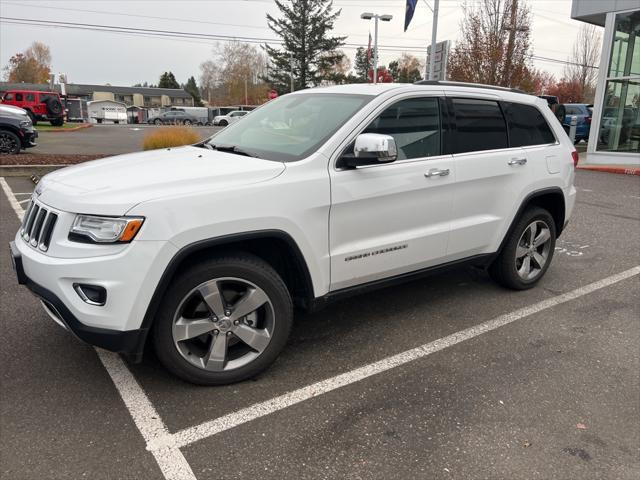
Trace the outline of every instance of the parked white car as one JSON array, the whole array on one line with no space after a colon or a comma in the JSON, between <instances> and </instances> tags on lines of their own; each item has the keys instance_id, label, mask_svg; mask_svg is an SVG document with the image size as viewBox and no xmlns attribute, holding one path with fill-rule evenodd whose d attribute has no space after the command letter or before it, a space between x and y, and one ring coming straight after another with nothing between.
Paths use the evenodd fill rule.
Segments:
<instances>
[{"instance_id":1,"label":"parked white car","mask_svg":"<svg viewBox=\"0 0 640 480\"><path fill-rule=\"evenodd\" d=\"M242 111L238 110L236 111L232 111L225 115L215 116L213 120L213 126L226 126L233 123L237 121L244 116L250 112L248 111Z\"/></svg>"},{"instance_id":2,"label":"parked white car","mask_svg":"<svg viewBox=\"0 0 640 480\"><path fill-rule=\"evenodd\" d=\"M252 377L272 363L285 345L292 325L294 306L311 310L344 296L452 266L469 265L484 267L499 284L517 290L532 288L544 276L553 258L555 243L570 218L575 203L574 170L578 154L544 100L509 90L443 82L424 85L348 85L306 90L280 97L199 145L123 155L58 170L45 176L37 187L11 248L18 279L38 296L49 316L87 342L140 360L146 340L152 341L160 361L173 373L195 384L224 384Z\"/></svg>"}]
</instances>

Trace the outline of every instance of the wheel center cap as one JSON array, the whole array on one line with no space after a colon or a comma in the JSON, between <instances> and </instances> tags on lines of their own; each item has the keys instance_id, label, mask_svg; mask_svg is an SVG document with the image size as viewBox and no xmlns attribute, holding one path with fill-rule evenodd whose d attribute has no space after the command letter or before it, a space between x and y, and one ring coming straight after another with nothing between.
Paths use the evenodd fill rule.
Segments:
<instances>
[{"instance_id":1,"label":"wheel center cap","mask_svg":"<svg viewBox=\"0 0 640 480\"><path fill-rule=\"evenodd\" d=\"M218 320L217 325L220 331L226 331L230 328L232 324L231 320L227 317L223 317Z\"/></svg>"}]
</instances>

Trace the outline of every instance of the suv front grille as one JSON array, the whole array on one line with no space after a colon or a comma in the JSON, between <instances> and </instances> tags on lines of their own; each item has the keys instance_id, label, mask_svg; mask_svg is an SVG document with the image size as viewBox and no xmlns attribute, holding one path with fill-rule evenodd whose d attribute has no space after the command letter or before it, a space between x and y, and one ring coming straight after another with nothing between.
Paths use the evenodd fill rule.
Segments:
<instances>
[{"instance_id":1,"label":"suv front grille","mask_svg":"<svg viewBox=\"0 0 640 480\"><path fill-rule=\"evenodd\" d=\"M24 216L20 232L22 237L29 245L42 251L47 251L51 240L54 228L58 218L57 214L52 212L45 207L38 204L32 200Z\"/></svg>"}]
</instances>

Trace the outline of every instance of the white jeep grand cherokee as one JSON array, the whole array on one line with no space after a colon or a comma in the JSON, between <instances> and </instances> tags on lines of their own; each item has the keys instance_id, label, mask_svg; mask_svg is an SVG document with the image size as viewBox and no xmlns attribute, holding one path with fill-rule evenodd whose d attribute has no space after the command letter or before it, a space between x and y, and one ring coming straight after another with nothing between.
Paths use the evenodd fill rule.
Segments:
<instances>
[{"instance_id":1,"label":"white jeep grand cherokee","mask_svg":"<svg viewBox=\"0 0 640 480\"><path fill-rule=\"evenodd\" d=\"M19 282L34 291L51 317L84 341L140 360L147 339L152 342L163 365L181 378L199 384L224 384L252 377L272 363L286 343L292 325L294 305L311 309L335 298L462 263L486 267L493 278L507 288L524 289L534 286L550 266L556 241L569 219L575 202L574 169L578 154L544 100L506 89L442 82L420 84L350 85L300 91L274 100L199 145L118 156L60 170L45 176L36 189L22 225L11 246Z\"/></svg>"}]
</instances>

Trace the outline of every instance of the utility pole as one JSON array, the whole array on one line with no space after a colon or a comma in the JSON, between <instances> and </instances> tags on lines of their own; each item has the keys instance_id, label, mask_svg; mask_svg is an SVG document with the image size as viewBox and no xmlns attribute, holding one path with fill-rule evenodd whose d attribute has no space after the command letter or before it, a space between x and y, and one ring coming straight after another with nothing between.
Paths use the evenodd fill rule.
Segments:
<instances>
[{"instance_id":1,"label":"utility pole","mask_svg":"<svg viewBox=\"0 0 640 480\"><path fill-rule=\"evenodd\" d=\"M511 82L511 58L513 54L515 40L515 36L517 27L517 0L511 0L511 10L510 15L511 25L508 30L509 30L509 35L507 47L507 53L505 61L505 69L503 73L502 83L506 86L512 87Z\"/></svg>"},{"instance_id":2,"label":"utility pole","mask_svg":"<svg viewBox=\"0 0 640 480\"><path fill-rule=\"evenodd\" d=\"M424 75L430 80L434 80L435 58L435 54L437 34L437 29L439 6L439 0L434 0L433 16L432 29L431 46L430 53L429 69L428 76Z\"/></svg>"},{"instance_id":3,"label":"utility pole","mask_svg":"<svg viewBox=\"0 0 640 480\"><path fill-rule=\"evenodd\" d=\"M247 79L245 76L244 85L245 101L245 105L248 105L248 92L247 83Z\"/></svg>"}]
</instances>

